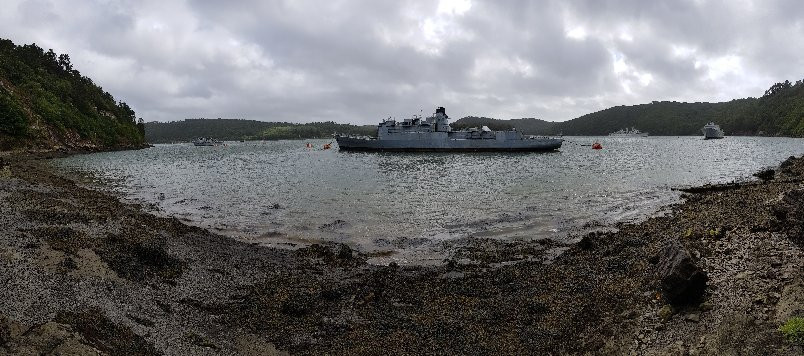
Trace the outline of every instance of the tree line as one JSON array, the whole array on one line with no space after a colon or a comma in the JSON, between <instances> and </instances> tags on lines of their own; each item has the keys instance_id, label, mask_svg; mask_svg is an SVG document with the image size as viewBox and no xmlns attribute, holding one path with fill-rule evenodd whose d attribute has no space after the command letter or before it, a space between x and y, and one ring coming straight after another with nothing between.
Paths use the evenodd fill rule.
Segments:
<instances>
[{"instance_id":1,"label":"tree line","mask_svg":"<svg viewBox=\"0 0 804 356\"><path fill-rule=\"evenodd\" d=\"M361 135L371 136L376 135L376 127L372 125L362 126L343 124L332 122L319 122L302 124L283 122L268 122L252 120L232 119L209 119L200 118L169 122L149 122L145 124L146 140L151 143L187 142L199 137L212 137L217 139L233 141L242 140L266 140L327 138L336 133L340 134Z\"/></svg>"},{"instance_id":2,"label":"tree line","mask_svg":"<svg viewBox=\"0 0 804 356\"><path fill-rule=\"evenodd\" d=\"M563 122L553 122L532 118L505 120L476 116L468 116L455 121L450 125L455 129L486 126L493 130L506 130L514 128L528 134L558 135L604 135L621 129L633 127L654 135L700 135L702 127L711 121L720 125L728 135L751 135L804 137L804 80L799 80L794 83L787 81L774 84L760 98L746 98L717 103L697 102L656 101L646 104L612 107ZM224 140L266 140L320 138L331 137L333 133L372 136L376 135L376 125L361 126L323 122L303 124L230 119L189 119L181 121L164 123L154 122L145 124L147 141L153 143L162 143L192 140L197 137L213 137Z\"/></svg>"},{"instance_id":3,"label":"tree line","mask_svg":"<svg viewBox=\"0 0 804 356\"><path fill-rule=\"evenodd\" d=\"M458 128L487 126L493 129L506 129L514 127L528 134L603 135L622 129L632 127L648 132L652 135L699 135L702 127L709 122L716 122L728 135L748 135L804 137L804 80L799 80L794 83L787 81L774 84L759 98L746 98L717 103L699 102L692 103L669 101L655 101L651 103L629 106L616 106L563 122L550 122L531 118L507 120L470 116L456 121L452 126Z\"/></svg>"}]
</instances>

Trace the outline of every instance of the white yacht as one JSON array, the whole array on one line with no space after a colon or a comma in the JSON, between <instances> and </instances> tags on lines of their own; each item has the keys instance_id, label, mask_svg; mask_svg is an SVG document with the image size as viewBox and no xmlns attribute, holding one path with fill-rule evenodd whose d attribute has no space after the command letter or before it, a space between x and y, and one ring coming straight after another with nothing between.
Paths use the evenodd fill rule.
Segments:
<instances>
[{"instance_id":1,"label":"white yacht","mask_svg":"<svg viewBox=\"0 0 804 356\"><path fill-rule=\"evenodd\" d=\"M609 134L609 136L616 137L646 137L650 134L647 132L643 132L637 129L633 128L627 129L629 128L625 129L622 129L615 132Z\"/></svg>"},{"instance_id":2,"label":"white yacht","mask_svg":"<svg viewBox=\"0 0 804 356\"><path fill-rule=\"evenodd\" d=\"M720 139L724 138L724 133L722 129L718 125L713 122L711 122L703 127L702 131L704 135L704 139Z\"/></svg>"}]
</instances>

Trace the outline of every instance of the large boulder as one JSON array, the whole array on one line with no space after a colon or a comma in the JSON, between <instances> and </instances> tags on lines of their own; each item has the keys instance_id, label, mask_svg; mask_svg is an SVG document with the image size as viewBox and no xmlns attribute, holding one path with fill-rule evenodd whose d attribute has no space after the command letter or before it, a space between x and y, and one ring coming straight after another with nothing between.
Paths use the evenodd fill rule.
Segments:
<instances>
[{"instance_id":1,"label":"large boulder","mask_svg":"<svg viewBox=\"0 0 804 356\"><path fill-rule=\"evenodd\" d=\"M701 299L705 292L708 278L705 272L697 266L688 252L678 240L672 240L663 246L658 255L657 270L657 276L659 287L665 301L673 305L685 305L695 303Z\"/></svg>"},{"instance_id":2,"label":"large boulder","mask_svg":"<svg viewBox=\"0 0 804 356\"><path fill-rule=\"evenodd\" d=\"M774 230L784 232L793 241L801 245L804 244L804 189L795 189L785 193L779 201L770 208L775 218Z\"/></svg>"}]
</instances>

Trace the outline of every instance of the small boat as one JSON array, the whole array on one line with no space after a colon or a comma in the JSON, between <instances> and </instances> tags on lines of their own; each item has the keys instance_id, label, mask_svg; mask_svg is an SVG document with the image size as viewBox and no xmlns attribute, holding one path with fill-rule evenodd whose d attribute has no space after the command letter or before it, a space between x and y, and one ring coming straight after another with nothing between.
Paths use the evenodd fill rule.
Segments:
<instances>
[{"instance_id":1,"label":"small boat","mask_svg":"<svg viewBox=\"0 0 804 356\"><path fill-rule=\"evenodd\" d=\"M222 144L223 143L222 141L211 138L204 137L200 137L195 139L191 142L196 146L218 146Z\"/></svg>"},{"instance_id":2,"label":"small boat","mask_svg":"<svg viewBox=\"0 0 804 356\"><path fill-rule=\"evenodd\" d=\"M622 129L615 132L609 134L609 136L616 137L646 137L650 134L647 132L643 132L637 129L633 128L625 128L627 129Z\"/></svg>"},{"instance_id":3,"label":"small boat","mask_svg":"<svg viewBox=\"0 0 804 356\"><path fill-rule=\"evenodd\" d=\"M596 142L592 144L591 148L595 150L599 150L603 148L601 144L598 142Z\"/></svg>"},{"instance_id":4,"label":"small boat","mask_svg":"<svg viewBox=\"0 0 804 356\"><path fill-rule=\"evenodd\" d=\"M704 135L704 139L720 139L724 138L724 132L718 125L713 122L711 122L703 127L702 131Z\"/></svg>"}]
</instances>

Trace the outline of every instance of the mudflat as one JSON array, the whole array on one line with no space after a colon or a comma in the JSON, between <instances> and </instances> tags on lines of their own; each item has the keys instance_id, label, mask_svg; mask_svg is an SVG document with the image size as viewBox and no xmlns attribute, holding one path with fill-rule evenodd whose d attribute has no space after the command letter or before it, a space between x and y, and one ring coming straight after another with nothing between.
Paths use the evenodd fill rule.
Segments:
<instances>
[{"instance_id":1,"label":"mudflat","mask_svg":"<svg viewBox=\"0 0 804 356\"><path fill-rule=\"evenodd\" d=\"M588 233L555 257L545 255L557 247L552 242L510 242L478 238L456 248L455 257L439 266L378 266L365 263L367 256L344 245L315 245L297 250L279 250L245 243L167 218L153 216L140 206L121 202L114 196L87 188L54 172L47 163L48 154L6 153L0 168L0 353L21 354L322 354L452 353L475 354L803 354L802 346L785 338L778 327L804 311L804 159L787 159L778 169L761 172L755 182L689 188L682 203L670 207L668 213L636 224L617 224L611 232ZM670 245L678 246L707 277L699 298L685 303L671 302L661 280L662 252Z\"/></svg>"}]
</instances>

